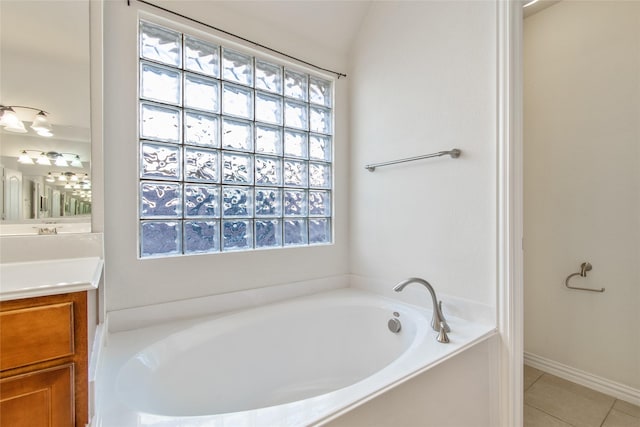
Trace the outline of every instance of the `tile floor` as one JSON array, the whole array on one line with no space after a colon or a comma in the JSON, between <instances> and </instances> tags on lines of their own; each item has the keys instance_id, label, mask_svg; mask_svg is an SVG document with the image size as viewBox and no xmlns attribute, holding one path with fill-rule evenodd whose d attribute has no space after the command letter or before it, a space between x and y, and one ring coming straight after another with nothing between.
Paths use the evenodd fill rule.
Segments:
<instances>
[{"instance_id":1,"label":"tile floor","mask_svg":"<svg viewBox=\"0 0 640 427\"><path fill-rule=\"evenodd\" d=\"M565 380L532 367L524 365L524 427L640 427L640 407Z\"/></svg>"}]
</instances>

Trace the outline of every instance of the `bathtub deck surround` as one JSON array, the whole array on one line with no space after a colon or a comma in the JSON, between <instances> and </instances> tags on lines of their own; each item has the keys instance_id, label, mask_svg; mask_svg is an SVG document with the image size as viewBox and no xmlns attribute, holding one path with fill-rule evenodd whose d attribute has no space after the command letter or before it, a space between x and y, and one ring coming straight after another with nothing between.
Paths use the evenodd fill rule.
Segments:
<instances>
[{"instance_id":1,"label":"bathtub deck surround","mask_svg":"<svg viewBox=\"0 0 640 427\"><path fill-rule=\"evenodd\" d=\"M433 303L429 293L419 286L411 286L406 288L401 292L394 291L394 285L398 283L400 278L383 279L352 274L348 276L349 278L349 287L375 293L382 296L399 300L408 304L419 306L431 311ZM444 287L443 283L441 287L436 281L430 281L434 289L438 296L439 300L438 305L445 317L453 316L464 319L471 322L492 325L496 325L496 310L495 306L491 306L467 299L445 293L439 290Z\"/></svg>"},{"instance_id":2,"label":"bathtub deck surround","mask_svg":"<svg viewBox=\"0 0 640 427\"><path fill-rule=\"evenodd\" d=\"M427 293L419 288L408 288L399 293L392 290L399 278L387 280L351 275L339 275L240 291L201 297L112 311L108 313L106 322L109 333L144 328L157 324L191 319L197 317L226 313L231 311L251 308L288 299L344 288L352 288L374 293L385 297L402 301L431 311L431 301ZM472 301L438 292L441 299L443 313L464 319L471 322L491 325L495 325L495 308Z\"/></svg>"},{"instance_id":3,"label":"bathtub deck surround","mask_svg":"<svg viewBox=\"0 0 640 427\"><path fill-rule=\"evenodd\" d=\"M198 317L229 313L230 311L247 309L284 300L349 287L349 277L341 275L328 277L240 291L188 299L121 310L115 310L108 313L107 318L108 332L112 333L148 327L162 323L166 323L192 319Z\"/></svg>"},{"instance_id":4,"label":"bathtub deck surround","mask_svg":"<svg viewBox=\"0 0 640 427\"><path fill-rule=\"evenodd\" d=\"M421 308L360 290L346 288L293 299L225 315L178 321L157 326L111 334L98 375L97 425L104 427L126 426L182 425L187 419L190 425L262 425L301 426L327 422L486 339L496 334L492 325L469 322L454 316L447 316L452 328L449 344L436 343L434 331L429 326L431 313ZM396 335L386 327L394 312L399 314L403 329ZM219 396L213 401L206 396Z\"/></svg>"}]
</instances>

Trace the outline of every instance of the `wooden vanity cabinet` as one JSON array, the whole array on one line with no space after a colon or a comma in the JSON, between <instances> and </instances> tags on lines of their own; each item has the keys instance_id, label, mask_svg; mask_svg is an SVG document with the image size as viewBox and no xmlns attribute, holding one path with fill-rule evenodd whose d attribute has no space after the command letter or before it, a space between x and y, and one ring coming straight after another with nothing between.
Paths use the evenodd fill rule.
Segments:
<instances>
[{"instance_id":1,"label":"wooden vanity cabinet","mask_svg":"<svg viewBox=\"0 0 640 427\"><path fill-rule=\"evenodd\" d=\"M66 294L29 298L0 302L0 427L84 427L88 422L88 356L87 317L87 291Z\"/></svg>"}]
</instances>

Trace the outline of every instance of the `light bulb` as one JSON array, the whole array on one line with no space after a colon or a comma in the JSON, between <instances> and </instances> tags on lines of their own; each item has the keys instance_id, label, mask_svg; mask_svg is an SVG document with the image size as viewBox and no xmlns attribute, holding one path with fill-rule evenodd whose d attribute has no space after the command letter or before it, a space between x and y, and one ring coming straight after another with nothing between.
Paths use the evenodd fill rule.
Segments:
<instances>
[{"instance_id":1,"label":"light bulb","mask_svg":"<svg viewBox=\"0 0 640 427\"><path fill-rule=\"evenodd\" d=\"M18 159L18 162L22 164L29 164L33 165L34 163L32 158L27 154L26 150L23 150Z\"/></svg>"},{"instance_id":2,"label":"light bulb","mask_svg":"<svg viewBox=\"0 0 640 427\"><path fill-rule=\"evenodd\" d=\"M4 127L5 130L18 133L26 133L27 131L24 125L15 112L12 107L3 107L1 111L2 113L0 120L0 125Z\"/></svg>"},{"instance_id":3,"label":"light bulb","mask_svg":"<svg viewBox=\"0 0 640 427\"><path fill-rule=\"evenodd\" d=\"M40 111L36 116L33 121L30 127L35 131L41 136L50 137L54 135L51 130L51 126L44 111Z\"/></svg>"},{"instance_id":4,"label":"light bulb","mask_svg":"<svg viewBox=\"0 0 640 427\"><path fill-rule=\"evenodd\" d=\"M59 154L56 158L55 163L56 166L63 167L67 167L69 166L67 162L64 158L63 155Z\"/></svg>"},{"instance_id":5,"label":"light bulb","mask_svg":"<svg viewBox=\"0 0 640 427\"><path fill-rule=\"evenodd\" d=\"M44 165L49 166L51 165L50 161L44 152L42 152L38 157L36 163L40 165Z\"/></svg>"},{"instance_id":6,"label":"light bulb","mask_svg":"<svg viewBox=\"0 0 640 427\"><path fill-rule=\"evenodd\" d=\"M70 164L70 166L75 167L82 168L83 166L81 161L79 155L76 155L73 159Z\"/></svg>"}]
</instances>

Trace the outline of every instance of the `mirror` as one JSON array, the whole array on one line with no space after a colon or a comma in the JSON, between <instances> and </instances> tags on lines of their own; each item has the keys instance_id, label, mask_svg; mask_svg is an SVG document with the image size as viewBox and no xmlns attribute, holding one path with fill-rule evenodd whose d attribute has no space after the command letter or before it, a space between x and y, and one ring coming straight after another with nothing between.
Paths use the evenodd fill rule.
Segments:
<instances>
[{"instance_id":1,"label":"mirror","mask_svg":"<svg viewBox=\"0 0 640 427\"><path fill-rule=\"evenodd\" d=\"M0 189L0 234L34 234L43 229L39 224L55 222L61 232L91 232L91 196L90 164L91 146L90 117L90 16L88 0L39 1L1 0L0 5L0 129L0 168L2 172L2 185Z\"/></svg>"}]
</instances>

